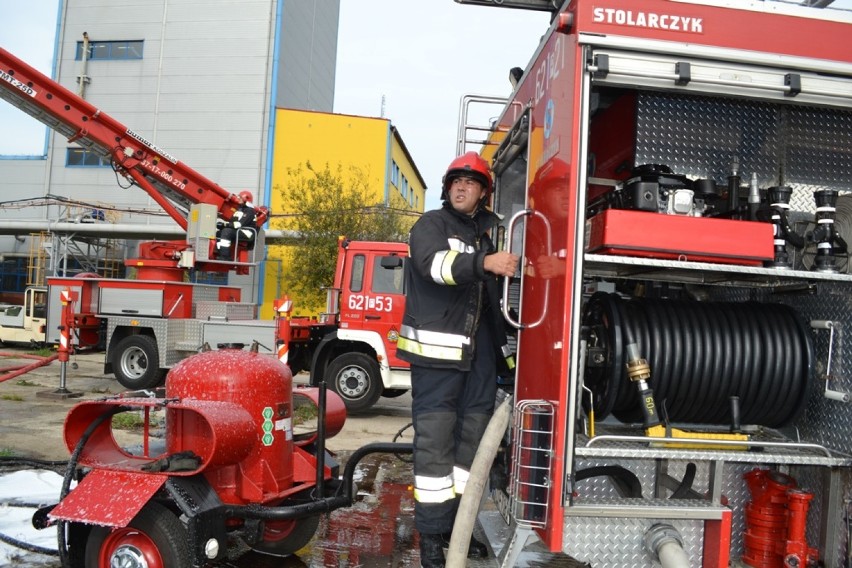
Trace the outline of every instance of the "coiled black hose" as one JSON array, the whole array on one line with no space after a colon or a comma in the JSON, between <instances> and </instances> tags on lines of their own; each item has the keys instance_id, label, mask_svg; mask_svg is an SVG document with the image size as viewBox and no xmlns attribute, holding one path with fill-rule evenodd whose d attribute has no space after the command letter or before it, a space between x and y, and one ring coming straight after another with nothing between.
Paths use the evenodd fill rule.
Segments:
<instances>
[{"instance_id":1,"label":"coiled black hose","mask_svg":"<svg viewBox=\"0 0 852 568\"><path fill-rule=\"evenodd\" d=\"M586 384L593 392L595 411L599 419L611 414L623 422L636 422L643 419L636 388L628 379L625 366L626 344L636 343L651 369L650 383L658 408L664 408L670 422L729 424L731 419L730 397L739 396L741 419L744 423L778 427L791 423L806 405L813 374L813 341L808 329L795 311L784 304L749 302L698 302L637 298L625 300L614 294L599 293L592 296L585 308L584 323L589 335L589 344L601 357L587 357Z\"/></svg>"}]
</instances>

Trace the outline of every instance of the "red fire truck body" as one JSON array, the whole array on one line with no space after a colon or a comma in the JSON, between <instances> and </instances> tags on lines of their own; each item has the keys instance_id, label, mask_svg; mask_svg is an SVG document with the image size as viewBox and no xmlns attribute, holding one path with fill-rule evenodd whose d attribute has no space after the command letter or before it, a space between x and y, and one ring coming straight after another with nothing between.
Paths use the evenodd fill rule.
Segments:
<instances>
[{"instance_id":1,"label":"red fire truck body","mask_svg":"<svg viewBox=\"0 0 852 568\"><path fill-rule=\"evenodd\" d=\"M507 490L493 492L514 532L502 565L511 566L527 536L534 532L550 548L596 566L650 565L658 560L662 540L676 541L694 565L723 567L736 558L759 566L758 557L800 566L818 557L827 565L841 565L848 540L843 497L849 490L850 377L838 370L836 330L851 319L846 305L852 279L847 273L839 192L852 190L852 14L772 2L573 0L554 12L552 22L483 147L496 177L494 209L505 217L502 243L523 257L519 276L506 284L504 313L518 331L514 419ZM806 537L788 534L803 521L790 494L780 512L755 511L758 490L745 481L755 469L792 476L812 497ZM778 515L772 544L759 539L760 521ZM461 132L459 152L476 137Z\"/></svg>"}]
</instances>

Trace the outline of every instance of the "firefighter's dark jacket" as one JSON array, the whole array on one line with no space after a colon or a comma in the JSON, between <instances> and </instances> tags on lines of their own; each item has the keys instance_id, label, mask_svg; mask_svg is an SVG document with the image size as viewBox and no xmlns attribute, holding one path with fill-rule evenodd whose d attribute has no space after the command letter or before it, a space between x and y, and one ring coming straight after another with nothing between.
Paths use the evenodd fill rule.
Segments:
<instances>
[{"instance_id":1,"label":"firefighter's dark jacket","mask_svg":"<svg viewBox=\"0 0 852 568\"><path fill-rule=\"evenodd\" d=\"M498 216L483 208L472 217L458 213L446 201L441 209L426 212L413 226L409 236L409 260L406 266L406 308L397 349L398 356L411 364L469 371L475 348L494 348L497 352L498 369L504 374L514 368L514 360L507 343L504 321L500 311L500 292L496 276L483 270L485 256L496 251L487 231L497 225ZM495 346L474 346L474 336L480 319L482 325L491 325Z\"/></svg>"}]
</instances>

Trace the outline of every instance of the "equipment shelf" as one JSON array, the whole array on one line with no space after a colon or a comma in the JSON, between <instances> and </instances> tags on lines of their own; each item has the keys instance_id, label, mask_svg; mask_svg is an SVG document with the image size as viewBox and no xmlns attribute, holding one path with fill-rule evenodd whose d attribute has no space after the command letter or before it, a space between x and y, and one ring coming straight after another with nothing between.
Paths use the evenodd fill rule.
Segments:
<instances>
[{"instance_id":1,"label":"equipment shelf","mask_svg":"<svg viewBox=\"0 0 852 568\"><path fill-rule=\"evenodd\" d=\"M852 282L852 275L836 273L783 269L689 261L685 260L670 260L586 253L584 257L585 275L606 278L624 278L674 282L706 284L742 287L778 288L823 282Z\"/></svg>"}]
</instances>

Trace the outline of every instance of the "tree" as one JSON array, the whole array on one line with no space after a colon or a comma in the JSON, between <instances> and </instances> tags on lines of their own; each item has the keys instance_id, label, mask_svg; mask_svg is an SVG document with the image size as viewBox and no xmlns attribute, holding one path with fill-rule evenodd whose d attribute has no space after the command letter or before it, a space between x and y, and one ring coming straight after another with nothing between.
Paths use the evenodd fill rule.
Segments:
<instances>
[{"instance_id":1,"label":"tree","mask_svg":"<svg viewBox=\"0 0 852 568\"><path fill-rule=\"evenodd\" d=\"M344 236L353 240L392 241L404 240L417 214L401 208L387 207L381 200L384 192L370 188L380 183L370 184L369 173L353 165L345 172L341 164L333 171L328 163L320 171L307 162L295 168L287 168L286 172L290 182L286 187L275 187L280 193L285 213L275 222L275 226L296 233L298 244L287 248L283 255L286 265L283 280L288 292L298 294L302 306L320 307L326 302L322 288L331 285L333 281L339 237Z\"/></svg>"}]
</instances>

